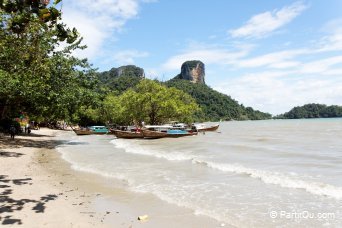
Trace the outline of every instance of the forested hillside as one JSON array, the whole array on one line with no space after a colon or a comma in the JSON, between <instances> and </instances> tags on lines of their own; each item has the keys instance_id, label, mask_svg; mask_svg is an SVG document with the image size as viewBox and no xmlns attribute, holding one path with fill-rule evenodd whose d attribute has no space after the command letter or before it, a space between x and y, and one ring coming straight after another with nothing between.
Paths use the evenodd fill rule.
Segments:
<instances>
[{"instance_id":1,"label":"forested hillside","mask_svg":"<svg viewBox=\"0 0 342 228\"><path fill-rule=\"evenodd\" d=\"M322 104L317 104L313 103L311 104L307 104L303 106L299 106L295 107L288 112L285 113L281 115L277 116L277 118L290 119L311 118L327 118L338 117L342 117L342 106L333 105L329 106Z\"/></svg>"},{"instance_id":2,"label":"forested hillside","mask_svg":"<svg viewBox=\"0 0 342 228\"><path fill-rule=\"evenodd\" d=\"M208 86L204 84L198 84L185 80L176 79L172 79L165 84L170 87L174 87L190 94L196 101L199 105L202 110L201 112L197 113L197 117L201 120L209 120L213 121L224 120L254 120L267 119L271 118L271 114L261 112L257 111L250 107L245 107L229 96L218 92L214 90Z\"/></svg>"},{"instance_id":3,"label":"forested hillside","mask_svg":"<svg viewBox=\"0 0 342 228\"><path fill-rule=\"evenodd\" d=\"M98 78L101 84L111 91L116 91L120 93L124 92L125 91L129 88L131 88L138 84L142 78L143 79L145 77L143 69L139 67L132 65L128 65L126 66L122 66L118 68L112 68L111 70L98 73Z\"/></svg>"},{"instance_id":4,"label":"forested hillside","mask_svg":"<svg viewBox=\"0 0 342 228\"><path fill-rule=\"evenodd\" d=\"M208 121L231 120L252 120L271 119L271 114L261 112L249 107L245 107L229 96L216 91L204 84L198 83L193 83L188 80L182 80L176 78L165 82L165 85L169 87L174 87L185 92L192 96L200 107L202 111L196 112L195 117L196 121ZM113 68L112 70L105 72L99 74L99 79L105 87L111 91L115 91L120 94L138 84L142 78L141 71L133 69L142 69L135 66L128 66L130 74L123 74L119 77L116 70L120 68Z\"/></svg>"}]
</instances>

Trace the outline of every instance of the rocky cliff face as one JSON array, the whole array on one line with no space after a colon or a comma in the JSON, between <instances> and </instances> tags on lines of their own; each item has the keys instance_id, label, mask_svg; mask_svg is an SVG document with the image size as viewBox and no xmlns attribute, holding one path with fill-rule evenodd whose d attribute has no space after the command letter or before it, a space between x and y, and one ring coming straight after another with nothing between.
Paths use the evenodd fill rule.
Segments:
<instances>
[{"instance_id":1,"label":"rocky cliff face","mask_svg":"<svg viewBox=\"0 0 342 228\"><path fill-rule=\"evenodd\" d=\"M194 83L200 83L205 84L205 66L203 63L203 62L197 60L193 60L191 61L187 61L182 64L181 69L181 73L179 74L177 78L181 79L188 80Z\"/></svg>"},{"instance_id":2,"label":"rocky cliff face","mask_svg":"<svg viewBox=\"0 0 342 228\"><path fill-rule=\"evenodd\" d=\"M126 66L122 66L116 69L116 74L118 77L123 76L134 76L142 78L146 77L145 76L144 69L141 68L133 65L128 65Z\"/></svg>"},{"instance_id":3,"label":"rocky cliff face","mask_svg":"<svg viewBox=\"0 0 342 228\"><path fill-rule=\"evenodd\" d=\"M100 73L100 80L105 82L112 79L120 77L129 76L141 78L144 78L145 76L144 69L141 68L133 65L128 65L126 66L122 66L118 68L112 68L111 70Z\"/></svg>"}]
</instances>

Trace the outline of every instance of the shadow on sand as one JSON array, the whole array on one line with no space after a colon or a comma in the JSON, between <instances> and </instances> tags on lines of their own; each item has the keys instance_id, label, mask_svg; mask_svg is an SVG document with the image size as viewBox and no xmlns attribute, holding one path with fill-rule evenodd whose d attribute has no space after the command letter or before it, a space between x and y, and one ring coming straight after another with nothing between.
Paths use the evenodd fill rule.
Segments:
<instances>
[{"instance_id":1,"label":"shadow on sand","mask_svg":"<svg viewBox=\"0 0 342 228\"><path fill-rule=\"evenodd\" d=\"M14 190L13 186L19 186L32 185L32 178L15 179L11 179L8 175L0 175L0 225L22 225L23 221L15 217L15 213L24 209L25 208L30 208L36 213L44 213L46 208L46 203L53 200L56 200L58 196L53 194L50 194L41 196L39 200L35 199L26 198L20 199L15 198L13 192ZM52 149L61 144L67 142L62 140L44 139L39 139L42 137L53 137L49 136L36 134L32 134L22 135L16 136L14 140L6 136L0 137L0 159L13 158L19 158L24 155L23 153L4 151L24 147Z\"/></svg>"},{"instance_id":2,"label":"shadow on sand","mask_svg":"<svg viewBox=\"0 0 342 228\"><path fill-rule=\"evenodd\" d=\"M67 142L68 141L60 140L41 140L33 139L29 138L33 135L29 135L17 137L15 139L11 139L7 137L0 138L0 149L9 149L25 147L41 148L52 149L56 147L56 146ZM41 136L36 135L33 137L46 137L42 135L39 135Z\"/></svg>"},{"instance_id":3,"label":"shadow on sand","mask_svg":"<svg viewBox=\"0 0 342 228\"><path fill-rule=\"evenodd\" d=\"M43 196L38 200L32 199L16 199L12 196L13 192L12 185L32 185L31 178L17 179L9 179L8 176L0 175L0 221L2 225L12 225L14 224L19 225L23 224L22 220L14 218L15 211L21 211L25 207L33 207L30 209L36 212L34 213L45 213L46 203L53 200L56 200L58 196L50 194ZM2 217L5 212L6 216Z\"/></svg>"},{"instance_id":4,"label":"shadow on sand","mask_svg":"<svg viewBox=\"0 0 342 228\"><path fill-rule=\"evenodd\" d=\"M23 155L25 154L13 152L0 152L0 157L21 157Z\"/></svg>"}]
</instances>

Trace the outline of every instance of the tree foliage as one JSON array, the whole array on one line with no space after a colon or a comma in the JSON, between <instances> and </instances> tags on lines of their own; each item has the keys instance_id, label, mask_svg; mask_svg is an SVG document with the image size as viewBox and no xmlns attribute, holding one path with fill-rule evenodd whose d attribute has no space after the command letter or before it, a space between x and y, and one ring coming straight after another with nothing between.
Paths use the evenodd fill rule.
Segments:
<instances>
[{"instance_id":1,"label":"tree foliage","mask_svg":"<svg viewBox=\"0 0 342 228\"><path fill-rule=\"evenodd\" d=\"M122 93L127 90L127 89L132 88L138 84L144 77L144 71L142 68L132 65L128 65L126 66L122 66L117 68L113 68L108 71L103 71L105 72L98 73L98 78L102 85L108 88L108 90L115 91Z\"/></svg>"},{"instance_id":2,"label":"tree foliage","mask_svg":"<svg viewBox=\"0 0 342 228\"><path fill-rule=\"evenodd\" d=\"M301 106L294 107L294 108L290 110L290 111L276 117L277 118L292 119L309 118L325 118L338 117L342 117L342 106L333 105L329 106L323 104L319 104L311 103L313 104L308 104Z\"/></svg>"},{"instance_id":3,"label":"tree foliage","mask_svg":"<svg viewBox=\"0 0 342 228\"><path fill-rule=\"evenodd\" d=\"M86 60L77 59L71 55L73 50L85 48L80 45L82 39L78 39L77 29L70 29L60 22L60 12L56 8L57 1L49 7L39 1L1 1L0 8L0 85L0 109L0 119L12 118L17 116L20 112L25 112L31 117L43 119L48 121L61 119L70 120L74 117L78 117L80 107L98 106L99 96L94 89L96 84L95 72L89 65ZM59 47L64 40L64 48Z\"/></svg>"},{"instance_id":4,"label":"tree foliage","mask_svg":"<svg viewBox=\"0 0 342 228\"><path fill-rule=\"evenodd\" d=\"M225 120L254 120L267 119L272 118L270 114L254 110L250 107L246 108L242 105L239 105L238 102L233 99L229 96L218 92L212 89L204 84L199 84L190 82L190 81L178 79L173 79L165 83L167 86L176 88L190 94L195 100L199 104L201 111L196 113L196 119L199 121L203 121L208 120L212 121Z\"/></svg>"},{"instance_id":5,"label":"tree foliage","mask_svg":"<svg viewBox=\"0 0 342 228\"><path fill-rule=\"evenodd\" d=\"M175 88L168 88L162 85L160 82L144 79L138 85L131 89L129 89L119 96L108 95L104 101L104 111L106 118L111 118L111 121L120 124L138 124L143 121L150 124L159 124L167 122L171 120L177 120L191 123L193 114L195 112L199 109L193 98L187 94Z\"/></svg>"}]
</instances>

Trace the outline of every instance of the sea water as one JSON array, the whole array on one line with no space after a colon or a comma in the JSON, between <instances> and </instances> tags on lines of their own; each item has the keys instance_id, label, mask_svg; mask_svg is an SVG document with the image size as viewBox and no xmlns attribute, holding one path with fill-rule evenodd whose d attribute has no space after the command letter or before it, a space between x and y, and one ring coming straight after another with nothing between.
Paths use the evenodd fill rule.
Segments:
<instances>
[{"instance_id":1,"label":"sea water","mask_svg":"<svg viewBox=\"0 0 342 228\"><path fill-rule=\"evenodd\" d=\"M67 142L58 148L64 159L71 163L73 169L97 174L113 180L122 180L129 191L152 194L166 202L191 209L194 214L205 215L224 223L239 227L342 227L342 119L331 119L241 121L222 122L217 132L208 132L194 136L179 138L167 138L152 140L116 139L113 135L98 136L100 135L77 136L70 132Z\"/></svg>"}]
</instances>

